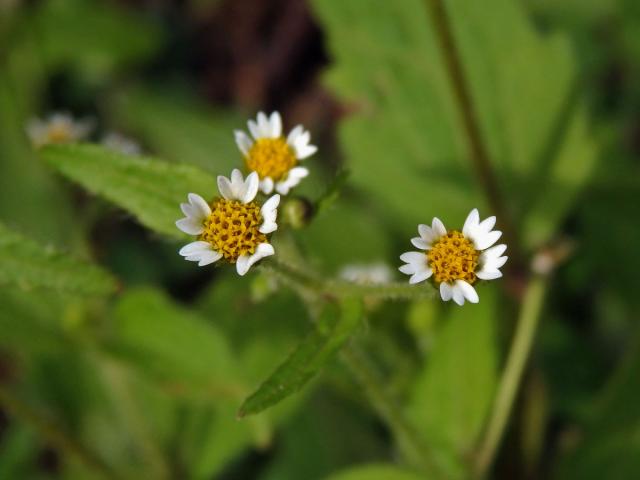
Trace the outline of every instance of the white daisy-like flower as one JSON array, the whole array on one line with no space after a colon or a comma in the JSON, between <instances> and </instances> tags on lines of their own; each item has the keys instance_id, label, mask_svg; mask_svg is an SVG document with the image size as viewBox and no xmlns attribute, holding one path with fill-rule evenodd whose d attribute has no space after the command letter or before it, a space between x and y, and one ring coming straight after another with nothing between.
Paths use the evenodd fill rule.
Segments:
<instances>
[{"instance_id":1,"label":"white daisy-like flower","mask_svg":"<svg viewBox=\"0 0 640 480\"><path fill-rule=\"evenodd\" d=\"M188 196L188 203L181 203L181 209L185 216L176 222L176 226L185 233L198 236L197 240L182 247L179 252L186 260L197 262L199 266L209 265L223 258L228 262L236 265L237 274L244 275L257 260L275 254L273 246L269 243L267 235L278 229L276 218L280 195L276 194L272 196L261 206L255 201L259 186L258 173L252 172L245 179L239 169L233 169L230 179L219 175L217 181L221 198L216 198L209 204L200 196L191 192Z\"/></svg>"},{"instance_id":2,"label":"white daisy-like flower","mask_svg":"<svg viewBox=\"0 0 640 480\"><path fill-rule=\"evenodd\" d=\"M129 155L136 156L141 154L142 150L139 144L134 140L118 132L109 132L103 137L101 142L103 146L115 152L121 153L125 155Z\"/></svg>"},{"instance_id":3,"label":"white daisy-like flower","mask_svg":"<svg viewBox=\"0 0 640 480\"><path fill-rule=\"evenodd\" d=\"M444 225L438 218L434 218L430 227L422 224L418 226L419 237L415 237L411 241L414 246L423 251L417 252L413 251L402 254L399 258L406 264L398 268L401 272L411 276L408 283L415 284L431 278L439 288L442 300L447 301L452 299L459 305L463 305L466 300L475 304L480 300L473 285L479 280L492 280L502 276L500 269L509 258L504 255L507 246L503 244L493 246L503 233L493 229L496 222L496 216L490 217L481 222L478 210L474 208L468 216L461 232L456 230L447 230Z\"/></svg>"},{"instance_id":4,"label":"white daisy-like flower","mask_svg":"<svg viewBox=\"0 0 640 480\"><path fill-rule=\"evenodd\" d=\"M384 263L373 263L369 264L353 264L345 265L341 270L339 274L340 277L351 282L362 284L383 284L391 282L392 278L392 272L389 266Z\"/></svg>"},{"instance_id":5,"label":"white daisy-like flower","mask_svg":"<svg viewBox=\"0 0 640 480\"><path fill-rule=\"evenodd\" d=\"M244 157L248 170L257 172L260 179L260 189L264 194L269 194L274 190L284 196L303 179L310 173L308 169L297 164L318 151L316 146L310 144L310 134L301 124L293 128L286 138L282 134L282 120L280 115L277 111L268 116L263 112L259 112L255 121L249 119L248 124L251 137L239 129L234 132L237 145Z\"/></svg>"},{"instance_id":6,"label":"white daisy-like flower","mask_svg":"<svg viewBox=\"0 0 640 480\"><path fill-rule=\"evenodd\" d=\"M33 145L38 148L48 144L55 144L70 143L86 139L90 134L94 127L94 122L90 119L74 119L68 112L55 112L45 119L35 118L31 119L27 124L26 129L27 134Z\"/></svg>"}]
</instances>

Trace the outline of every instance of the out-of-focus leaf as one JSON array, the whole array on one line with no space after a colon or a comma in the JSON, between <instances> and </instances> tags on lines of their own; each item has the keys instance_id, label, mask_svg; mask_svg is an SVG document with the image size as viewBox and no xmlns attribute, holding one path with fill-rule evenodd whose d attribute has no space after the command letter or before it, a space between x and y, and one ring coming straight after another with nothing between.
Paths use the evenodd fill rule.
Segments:
<instances>
[{"instance_id":1,"label":"out-of-focus leaf","mask_svg":"<svg viewBox=\"0 0 640 480\"><path fill-rule=\"evenodd\" d=\"M427 2L416 0L382 3L371 9L365 0L353 2L317 0L312 4L328 32L329 47L337 62L327 77L328 84L346 100L354 104L355 113L344 121L339 133L356 183L371 193L395 215L414 222L437 213L445 218L464 218L471 205L484 205L467 151L462 125ZM575 69L567 39L557 35L540 36L529 24L519 4L508 0L495 0L480 3L469 0L443 1L484 141L500 183L516 219L525 217L531 204L544 203L534 211L534 218L540 217L539 209L549 206L542 200L550 187L562 201L545 223L544 233L526 231L524 236L535 235L528 243L544 242L566 213L577 191L584 183L593 164L593 149L585 130L584 111L571 105ZM580 165L581 172L565 186L567 164ZM569 123L566 140L560 128Z\"/></svg>"},{"instance_id":2,"label":"out-of-focus leaf","mask_svg":"<svg viewBox=\"0 0 640 480\"><path fill-rule=\"evenodd\" d=\"M239 411L239 417L258 413L276 404L302 388L335 354L342 346L357 327L361 318L361 305L358 300L348 299L341 302L339 311L333 305L327 306L319 319L315 328L301 343L297 348L252 395L245 400Z\"/></svg>"},{"instance_id":3,"label":"out-of-focus leaf","mask_svg":"<svg viewBox=\"0 0 640 480\"><path fill-rule=\"evenodd\" d=\"M32 432L28 430L22 425L13 425L3 431L3 439L0 445L0 478L33 478L34 474L34 466L31 460L36 454L37 450L37 443Z\"/></svg>"},{"instance_id":4,"label":"out-of-focus leaf","mask_svg":"<svg viewBox=\"0 0 640 480\"><path fill-rule=\"evenodd\" d=\"M27 29L28 33L37 31L43 63L51 68L66 64L81 69L97 78L106 74L115 67L146 57L159 47L161 36L161 29L143 17L138 17L110 2L91 0L42 1L31 24Z\"/></svg>"},{"instance_id":5,"label":"out-of-focus leaf","mask_svg":"<svg viewBox=\"0 0 640 480\"><path fill-rule=\"evenodd\" d=\"M115 291L116 283L112 276L97 266L74 259L41 245L12 231L0 224L0 285L27 291L34 289L46 289L61 292L66 292L91 295L105 295Z\"/></svg>"},{"instance_id":6,"label":"out-of-focus leaf","mask_svg":"<svg viewBox=\"0 0 640 480\"><path fill-rule=\"evenodd\" d=\"M387 257L390 247L389 235L384 226L372 213L359 208L351 202L344 198L339 198L335 203L331 205L308 226L299 238L301 244L310 258L318 261L320 265L330 271L334 271L347 264L356 263L378 262Z\"/></svg>"},{"instance_id":7,"label":"out-of-focus leaf","mask_svg":"<svg viewBox=\"0 0 640 480\"><path fill-rule=\"evenodd\" d=\"M25 132L28 112L34 100L36 93L34 83L38 83L37 68L33 60L32 50L25 50L18 53L13 52L4 62L0 59L0 187L3 196L0 202L0 219L6 224L28 234L37 240L60 247L74 247L81 243L76 240L80 225L73 217L70 200L51 173L37 158L27 140Z\"/></svg>"},{"instance_id":8,"label":"out-of-focus leaf","mask_svg":"<svg viewBox=\"0 0 640 480\"><path fill-rule=\"evenodd\" d=\"M183 389L189 387L201 395L220 395L239 399L245 390L239 383L232 353L227 341L214 326L197 315L174 304L160 292L149 288L140 288L129 291L122 297L116 307L114 316L116 323L116 347L125 354L136 360L135 364L157 377L166 381L168 388Z\"/></svg>"},{"instance_id":9,"label":"out-of-focus leaf","mask_svg":"<svg viewBox=\"0 0 640 480\"><path fill-rule=\"evenodd\" d=\"M242 157L234 141L233 129L245 129L244 122L234 112L209 109L196 99L188 96L178 87L163 90L146 87L126 91L109 103L107 108L115 121L136 134L157 154L171 161L193 164L213 173L228 175L233 168L243 166Z\"/></svg>"},{"instance_id":10,"label":"out-of-focus leaf","mask_svg":"<svg viewBox=\"0 0 640 480\"><path fill-rule=\"evenodd\" d=\"M476 440L492 400L496 383L497 351L495 341L495 326L498 302L495 288L479 286L481 301L476 305L466 305L462 308L450 307L441 330L435 338L433 350L415 384L408 406L408 415L434 450L434 454L442 456L442 462L454 462L451 467L455 473L455 459L459 460L467 455Z\"/></svg>"},{"instance_id":11,"label":"out-of-focus leaf","mask_svg":"<svg viewBox=\"0 0 640 480\"><path fill-rule=\"evenodd\" d=\"M206 199L216 193L216 183L214 177L195 167L184 165L175 165L153 159L119 154L96 145L86 145L54 145L43 148L41 152L42 157L65 176L77 182L90 191L103 197L130 212L145 226L159 233L176 238L185 237L175 226L175 221L182 216L178 205L185 201L189 192L198 193Z\"/></svg>"},{"instance_id":12,"label":"out-of-focus leaf","mask_svg":"<svg viewBox=\"0 0 640 480\"><path fill-rule=\"evenodd\" d=\"M637 477L640 473L640 386L638 382L640 375L640 338L637 334L632 346L591 410L578 444L567 456L560 461L554 478L573 480L594 480L604 478L615 480L624 480Z\"/></svg>"},{"instance_id":13,"label":"out-of-focus leaf","mask_svg":"<svg viewBox=\"0 0 640 480\"><path fill-rule=\"evenodd\" d=\"M425 478L412 472L390 464L370 464L351 468L327 477L326 480L417 480Z\"/></svg>"},{"instance_id":14,"label":"out-of-focus leaf","mask_svg":"<svg viewBox=\"0 0 640 480\"><path fill-rule=\"evenodd\" d=\"M388 446L377 432L377 425L359 403L346 402L344 397L335 395L327 389L319 389L314 392L305 408L301 408L279 431L280 442L273 458L259 480L271 480L294 479L316 480L324 478L331 473L350 465L379 461L389 456Z\"/></svg>"}]
</instances>

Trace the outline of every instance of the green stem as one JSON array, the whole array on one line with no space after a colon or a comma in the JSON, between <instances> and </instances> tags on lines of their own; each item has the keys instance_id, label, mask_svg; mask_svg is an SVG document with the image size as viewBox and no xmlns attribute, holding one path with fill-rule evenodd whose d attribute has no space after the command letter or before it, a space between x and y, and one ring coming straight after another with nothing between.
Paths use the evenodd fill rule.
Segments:
<instances>
[{"instance_id":1,"label":"green stem","mask_svg":"<svg viewBox=\"0 0 640 480\"><path fill-rule=\"evenodd\" d=\"M513 409L514 402L521 380L534 340L547 287L547 277L536 276L530 282L526 290L511 348L487 425L484 437L479 447L474 468L476 478L483 478L487 473L493 462L499 446L504 434L507 423Z\"/></svg>"},{"instance_id":2,"label":"green stem","mask_svg":"<svg viewBox=\"0 0 640 480\"><path fill-rule=\"evenodd\" d=\"M428 284L415 286L406 283L370 284L359 284L342 280L321 278L314 273L299 268L289 263L285 263L274 259L261 265L262 270L275 274L291 287L298 290L302 289L307 292L338 298L348 296L352 296L383 299L417 299L434 298L436 290Z\"/></svg>"},{"instance_id":3,"label":"green stem","mask_svg":"<svg viewBox=\"0 0 640 480\"><path fill-rule=\"evenodd\" d=\"M466 81L459 53L447 14L443 0L427 0L428 5L434 25L435 33L443 54L443 60L449 76L455 98L469 145L469 153L479 179L485 191L490 206L502 225L504 232L504 238L510 249L512 259L518 259L522 258L516 253L517 243L517 235L505 206L498 182L493 171L489 154L483 139L469 87Z\"/></svg>"},{"instance_id":4,"label":"green stem","mask_svg":"<svg viewBox=\"0 0 640 480\"><path fill-rule=\"evenodd\" d=\"M11 414L27 423L37 430L42 437L56 449L83 464L92 471L99 474L106 479L118 479L123 477L118 475L105 463L66 432L58 425L46 419L30 407L24 403L7 388L0 385L0 404Z\"/></svg>"},{"instance_id":5,"label":"green stem","mask_svg":"<svg viewBox=\"0 0 640 480\"><path fill-rule=\"evenodd\" d=\"M395 400L384 386L384 381L363 351L354 345L348 345L341 350L341 359L363 389L365 394L375 409L392 431L402 451L411 463L421 468L427 473L434 475L440 471L433 462L431 453L418 434L406 420Z\"/></svg>"}]
</instances>

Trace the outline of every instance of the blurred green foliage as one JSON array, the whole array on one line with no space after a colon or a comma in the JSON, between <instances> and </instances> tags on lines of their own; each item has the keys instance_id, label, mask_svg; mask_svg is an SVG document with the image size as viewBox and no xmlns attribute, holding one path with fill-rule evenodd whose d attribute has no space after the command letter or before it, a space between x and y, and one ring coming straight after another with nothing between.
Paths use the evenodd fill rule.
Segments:
<instances>
[{"instance_id":1,"label":"blurred green foliage","mask_svg":"<svg viewBox=\"0 0 640 480\"><path fill-rule=\"evenodd\" d=\"M310 297L302 288L288 289L265 270L240 278L222 268L199 269L180 260L175 250L186 238L173 226L187 193L215 195L215 176L241 164L231 130L244 127L246 106L208 103L182 61L167 67L177 32L199 12L225 11L224 2L187 1L179 21L161 7L106 0L0 1L0 407L0 478L202 478L280 480L410 480L423 477L426 465L431 479L468 479L500 379L528 269L513 270L495 284L479 287L481 303L460 308L429 300L400 303L371 298L342 300ZM445 7L488 155L520 238L521 261L568 244L572 253L554 274L539 336L491 478L633 479L640 475L638 282L640 229L635 209L640 197L637 133L640 129L640 11L635 0L575 2L445 0ZM310 0L313 17L322 31L330 63L321 78L346 113L335 127L338 149L327 142L309 163L312 173L295 193L313 205L343 167L351 173L304 230L284 230L277 240L278 256L307 269L334 276L344 264L383 260L394 269L417 225L437 216L456 227L472 207L492 213L468 153L468 141L428 5L430 1L375 2L360 0ZM58 108L93 117L97 130L85 144L49 146L35 152L24 130L28 121ZM96 144L103 133L124 132L143 146L144 156L126 155Z\"/></svg>"}]
</instances>

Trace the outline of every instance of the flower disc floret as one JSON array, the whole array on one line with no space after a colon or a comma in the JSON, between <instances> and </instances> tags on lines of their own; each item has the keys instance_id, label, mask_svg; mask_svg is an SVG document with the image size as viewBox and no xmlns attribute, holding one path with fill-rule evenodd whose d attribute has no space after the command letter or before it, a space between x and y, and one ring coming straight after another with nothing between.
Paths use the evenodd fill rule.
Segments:
<instances>
[{"instance_id":1,"label":"flower disc floret","mask_svg":"<svg viewBox=\"0 0 640 480\"><path fill-rule=\"evenodd\" d=\"M245 275L252 265L263 258L274 254L275 250L268 240L268 235L277 229L276 217L280 196L275 194L261 205L254 201L259 187L259 178L257 173L253 172L244 179L241 172L235 168L229 178L220 175L217 180L221 196L209 204L199 195L192 193L188 194L188 202L180 205L185 217L178 220L175 225L184 233L197 236L197 240L182 247L179 252L188 261L198 262L199 266L209 265L221 259L236 265L236 269L239 275Z\"/></svg>"},{"instance_id":2,"label":"flower disc floret","mask_svg":"<svg viewBox=\"0 0 640 480\"><path fill-rule=\"evenodd\" d=\"M437 218L433 219L431 226L422 224L418 226L419 237L411 239L412 244L422 251L416 252L406 252L399 257L405 264L398 268L401 272L410 276L409 283L414 284L431 278L439 288L441 297L445 302L452 299L460 306L467 302L476 303L480 300L473 285L479 280L492 280L502 276L500 269L506 262L508 257L503 255L507 247L503 244L493 246L502 235L501 231L493 230L497 218L490 217L481 222L478 209L473 209L468 216L461 231L455 230L447 230L442 222Z\"/></svg>"},{"instance_id":3,"label":"flower disc floret","mask_svg":"<svg viewBox=\"0 0 640 480\"><path fill-rule=\"evenodd\" d=\"M469 240L459 231L452 230L438 240L426 254L428 259L428 263L433 272L433 278L436 283L449 282L453 282L456 280L463 280L472 285L476 280L475 270L478 264L479 252L474 248L473 243Z\"/></svg>"},{"instance_id":4,"label":"flower disc floret","mask_svg":"<svg viewBox=\"0 0 640 480\"><path fill-rule=\"evenodd\" d=\"M254 202L244 204L236 200L229 200L220 197L213 203L209 217L204 224L204 230L198 240L209 242L215 250L223 255L224 259L234 264L241 255L253 255L256 251L259 244L267 242L267 236L259 231L263 221L259 205Z\"/></svg>"},{"instance_id":5,"label":"flower disc floret","mask_svg":"<svg viewBox=\"0 0 640 480\"><path fill-rule=\"evenodd\" d=\"M310 133L304 129L302 125L295 126L286 137L282 134L282 120L279 112L273 112L268 116L263 112L259 112L255 120L248 120L248 127L251 137L239 129L234 132L237 145L243 155L247 169L256 172L259 176L259 188L264 194L269 194L274 190L281 194L285 195L310 173L308 169L297 164L317 151L317 147L310 144Z\"/></svg>"},{"instance_id":6,"label":"flower disc floret","mask_svg":"<svg viewBox=\"0 0 640 480\"><path fill-rule=\"evenodd\" d=\"M247 168L251 171L256 171L261 178L269 177L276 181L282 180L291 169L298 163L293 149L289 146L284 138L279 137L277 138L261 138L254 143L245 157L245 161Z\"/></svg>"}]
</instances>

